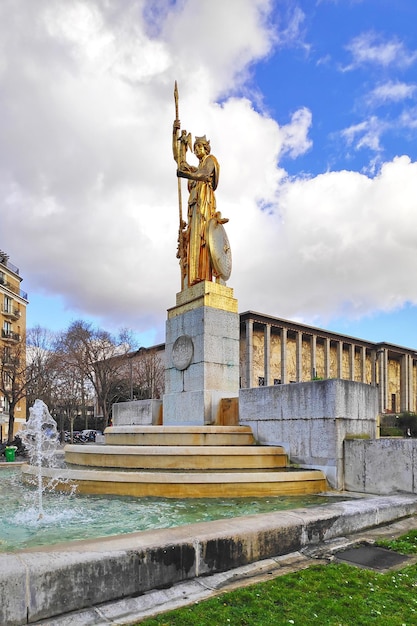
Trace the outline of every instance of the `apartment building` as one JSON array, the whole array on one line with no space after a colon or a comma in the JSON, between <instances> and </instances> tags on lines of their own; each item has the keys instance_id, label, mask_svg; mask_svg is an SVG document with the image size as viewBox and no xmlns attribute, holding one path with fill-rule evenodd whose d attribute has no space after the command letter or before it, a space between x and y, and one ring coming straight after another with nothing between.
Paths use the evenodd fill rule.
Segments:
<instances>
[{"instance_id":1,"label":"apartment building","mask_svg":"<svg viewBox=\"0 0 417 626\"><path fill-rule=\"evenodd\" d=\"M9 410L9 401L7 394L13 376L19 375L24 369L26 354L26 309L28 302L27 295L20 287L22 279L18 268L10 262L8 255L0 250L0 296L1 302L0 313L1 319L0 354L1 373L3 381L0 391L0 431L1 441L8 436ZM18 430L26 418L26 399L20 399L15 408L15 420L14 433Z\"/></svg>"}]
</instances>

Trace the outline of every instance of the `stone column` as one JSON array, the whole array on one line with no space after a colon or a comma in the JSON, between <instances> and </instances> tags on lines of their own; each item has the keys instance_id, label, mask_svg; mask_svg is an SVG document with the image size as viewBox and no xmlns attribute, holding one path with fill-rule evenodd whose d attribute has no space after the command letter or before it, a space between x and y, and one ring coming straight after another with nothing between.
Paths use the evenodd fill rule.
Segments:
<instances>
[{"instance_id":1,"label":"stone column","mask_svg":"<svg viewBox=\"0 0 417 626\"><path fill-rule=\"evenodd\" d=\"M388 408L389 404L389 399L388 395L389 391L388 378L388 366L389 360L388 355L388 351L386 348L384 351L384 407L385 411Z\"/></svg>"},{"instance_id":2,"label":"stone column","mask_svg":"<svg viewBox=\"0 0 417 626\"><path fill-rule=\"evenodd\" d=\"M338 341L337 346L337 378L343 378L343 343L342 341Z\"/></svg>"},{"instance_id":3,"label":"stone column","mask_svg":"<svg viewBox=\"0 0 417 626\"><path fill-rule=\"evenodd\" d=\"M409 381L408 385L409 391L408 406L408 410L415 413L415 398L414 387L413 360L412 356L408 354L408 367Z\"/></svg>"},{"instance_id":4,"label":"stone column","mask_svg":"<svg viewBox=\"0 0 417 626\"><path fill-rule=\"evenodd\" d=\"M325 338L324 351L324 362L325 366L324 377L327 379L331 378L330 377L330 364L331 366L330 359L330 338Z\"/></svg>"},{"instance_id":5,"label":"stone column","mask_svg":"<svg viewBox=\"0 0 417 626\"><path fill-rule=\"evenodd\" d=\"M246 387L249 388L253 387L253 320L248 319L250 320L246 320Z\"/></svg>"},{"instance_id":6,"label":"stone column","mask_svg":"<svg viewBox=\"0 0 417 626\"><path fill-rule=\"evenodd\" d=\"M377 353L374 349L371 352L371 384L376 386L378 382L377 377Z\"/></svg>"},{"instance_id":7,"label":"stone column","mask_svg":"<svg viewBox=\"0 0 417 626\"><path fill-rule=\"evenodd\" d=\"M311 378L313 379L318 376L317 375L317 337L314 333L311 337L310 341L311 355Z\"/></svg>"},{"instance_id":8,"label":"stone column","mask_svg":"<svg viewBox=\"0 0 417 626\"><path fill-rule=\"evenodd\" d=\"M366 384L366 347L362 345L361 350L361 381Z\"/></svg>"},{"instance_id":9,"label":"stone column","mask_svg":"<svg viewBox=\"0 0 417 626\"><path fill-rule=\"evenodd\" d=\"M377 351L378 359L378 368L379 402L379 406L380 412L384 412L387 407L387 393L386 388L387 384L387 357L385 349L381 349Z\"/></svg>"},{"instance_id":10,"label":"stone column","mask_svg":"<svg viewBox=\"0 0 417 626\"><path fill-rule=\"evenodd\" d=\"M288 381L287 366L287 328L281 328L281 383L285 385Z\"/></svg>"},{"instance_id":11,"label":"stone column","mask_svg":"<svg viewBox=\"0 0 417 626\"><path fill-rule=\"evenodd\" d=\"M402 355L400 362L400 411L409 411L409 384L408 361L408 355Z\"/></svg>"},{"instance_id":12,"label":"stone column","mask_svg":"<svg viewBox=\"0 0 417 626\"><path fill-rule=\"evenodd\" d=\"M353 344L349 344L349 379L353 381L355 381L355 345Z\"/></svg>"},{"instance_id":13,"label":"stone column","mask_svg":"<svg viewBox=\"0 0 417 626\"><path fill-rule=\"evenodd\" d=\"M264 381L265 387L269 387L271 384L271 324L265 324L264 329Z\"/></svg>"},{"instance_id":14,"label":"stone column","mask_svg":"<svg viewBox=\"0 0 417 626\"><path fill-rule=\"evenodd\" d=\"M302 379L302 333L298 331L296 333L296 381L301 383Z\"/></svg>"}]
</instances>

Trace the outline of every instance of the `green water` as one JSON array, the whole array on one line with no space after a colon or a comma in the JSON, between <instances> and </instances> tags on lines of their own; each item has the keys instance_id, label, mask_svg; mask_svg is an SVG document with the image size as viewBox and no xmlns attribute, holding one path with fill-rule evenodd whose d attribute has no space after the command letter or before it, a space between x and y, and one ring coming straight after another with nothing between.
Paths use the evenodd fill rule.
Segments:
<instances>
[{"instance_id":1,"label":"green water","mask_svg":"<svg viewBox=\"0 0 417 626\"><path fill-rule=\"evenodd\" d=\"M208 499L173 499L149 497L144 498L47 493L43 495L43 518L39 519L36 495L36 490L22 484L19 468L0 469L0 552L13 551L29 547L40 546L81 539L89 539L153 529L168 528L193 523L309 506L325 505L343 499L313 495L300 497L287 497Z\"/></svg>"}]
</instances>

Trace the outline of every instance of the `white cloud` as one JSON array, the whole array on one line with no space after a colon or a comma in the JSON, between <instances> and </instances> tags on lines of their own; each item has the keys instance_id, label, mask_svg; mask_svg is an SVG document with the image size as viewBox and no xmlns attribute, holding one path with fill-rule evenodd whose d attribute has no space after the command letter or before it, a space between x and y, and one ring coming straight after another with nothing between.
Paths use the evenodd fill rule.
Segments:
<instances>
[{"instance_id":1,"label":"white cloud","mask_svg":"<svg viewBox=\"0 0 417 626\"><path fill-rule=\"evenodd\" d=\"M353 172L331 172L307 180L289 179L279 163L283 154L294 157L310 150L311 111L300 107L285 126L254 110L250 99L236 96L253 62L269 54L281 35L271 29L268 20L271 3L266 0L185 0L181 3L159 2L150 22L149 4L139 0L126 0L122 6L97 1L37 0L36 4L15 0L0 3L0 206L1 245L21 269L25 287L42 293L61 295L69 306L103 319L103 325L116 322L142 331L151 326L163 328L167 308L173 305L181 283L175 249L178 224L177 181L171 151L171 132L174 115L173 84L178 79L180 92L180 115L183 126L194 135L207 134L222 167L217 197L219 209L230 219L227 228L232 247L234 268L230 282L242 309L255 309L283 317L329 315L345 310L364 313L403 301L417 302L417 288L408 275L415 256L417 165L405 157L386 163L375 179ZM350 128L346 137L378 146L378 127Z\"/></svg>"},{"instance_id":2,"label":"white cloud","mask_svg":"<svg viewBox=\"0 0 417 626\"><path fill-rule=\"evenodd\" d=\"M305 13L297 6L291 6L291 10L288 15L287 20L279 35L279 40L282 45L303 47L306 52L309 52L311 46L305 42Z\"/></svg>"},{"instance_id":3,"label":"white cloud","mask_svg":"<svg viewBox=\"0 0 417 626\"><path fill-rule=\"evenodd\" d=\"M414 267L417 248L417 213L414 208L417 191L417 163L411 163L408 157L401 157L383 166L378 176L372 179L360 173L345 171L327 173L308 180L289 181L282 186L279 200L280 214L264 216L252 230L253 246L263 248L262 264L252 271L248 268L249 277L239 274L240 288L246 295L241 300L242 309L251 308L284 317L329 318L338 314L360 316L378 308L387 310L406 302L417 302L417 289L410 277L410 268Z\"/></svg>"},{"instance_id":4,"label":"white cloud","mask_svg":"<svg viewBox=\"0 0 417 626\"><path fill-rule=\"evenodd\" d=\"M350 70L362 65L369 64L385 67L391 66L405 68L415 63L417 56L417 51L408 51L402 42L394 38L384 41L381 36L373 32L366 32L353 39L346 47L353 57L352 63L343 69Z\"/></svg>"},{"instance_id":5,"label":"white cloud","mask_svg":"<svg viewBox=\"0 0 417 626\"><path fill-rule=\"evenodd\" d=\"M403 112L400 117L399 123L401 127L408 129L417 129L417 107L413 107Z\"/></svg>"},{"instance_id":6,"label":"white cloud","mask_svg":"<svg viewBox=\"0 0 417 626\"><path fill-rule=\"evenodd\" d=\"M408 84L403 82L391 80L377 85L368 95L366 99L368 104L372 106L378 106L393 102L401 102L407 99L412 98L416 90L416 84Z\"/></svg>"},{"instance_id":7,"label":"white cloud","mask_svg":"<svg viewBox=\"0 0 417 626\"><path fill-rule=\"evenodd\" d=\"M343 130L341 134L345 139L349 145L354 145L355 149L368 148L376 152L381 151L380 139L382 134L386 129L386 124L375 116L371 116L370 118L359 123L351 126Z\"/></svg>"}]
</instances>

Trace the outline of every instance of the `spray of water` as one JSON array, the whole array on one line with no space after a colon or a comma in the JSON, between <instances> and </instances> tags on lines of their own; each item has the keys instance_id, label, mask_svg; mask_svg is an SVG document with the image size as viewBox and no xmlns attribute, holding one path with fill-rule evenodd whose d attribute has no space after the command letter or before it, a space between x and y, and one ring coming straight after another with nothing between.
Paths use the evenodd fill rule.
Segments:
<instances>
[{"instance_id":1,"label":"spray of water","mask_svg":"<svg viewBox=\"0 0 417 626\"><path fill-rule=\"evenodd\" d=\"M42 474L42 467L56 467L57 463L56 457L56 453L59 443L59 436L57 430L57 425L44 402L37 399L34 404L29 410L29 418L18 434L27 451L29 458L29 463L37 468L37 487L38 519L42 518L44 514L43 507L43 498L44 488Z\"/></svg>"}]
</instances>

